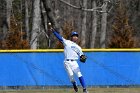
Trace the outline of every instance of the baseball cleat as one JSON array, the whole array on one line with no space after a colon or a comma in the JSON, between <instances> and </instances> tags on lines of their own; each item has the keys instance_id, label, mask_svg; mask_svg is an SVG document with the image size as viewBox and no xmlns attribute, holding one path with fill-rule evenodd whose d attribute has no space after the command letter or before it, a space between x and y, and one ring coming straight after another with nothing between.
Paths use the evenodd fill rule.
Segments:
<instances>
[{"instance_id":1,"label":"baseball cleat","mask_svg":"<svg viewBox=\"0 0 140 93\"><path fill-rule=\"evenodd\" d=\"M78 90L77 86L74 86L74 89L76 93L78 92Z\"/></svg>"},{"instance_id":2,"label":"baseball cleat","mask_svg":"<svg viewBox=\"0 0 140 93\"><path fill-rule=\"evenodd\" d=\"M88 89L83 89L83 93L90 93L86 90Z\"/></svg>"}]
</instances>

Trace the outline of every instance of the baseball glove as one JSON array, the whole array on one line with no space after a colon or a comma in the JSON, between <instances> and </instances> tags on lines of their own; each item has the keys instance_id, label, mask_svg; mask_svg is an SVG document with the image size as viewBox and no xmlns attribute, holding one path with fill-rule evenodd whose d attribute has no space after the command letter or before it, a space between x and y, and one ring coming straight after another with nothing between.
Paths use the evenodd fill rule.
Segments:
<instances>
[{"instance_id":1,"label":"baseball glove","mask_svg":"<svg viewBox=\"0 0 140 93\"><path fill-rule=\"evenodd\" d=\"M80 57L80 61L84 63L86 62L87 57L85 55L81 55Z\"/></svg>"}]
</instances>

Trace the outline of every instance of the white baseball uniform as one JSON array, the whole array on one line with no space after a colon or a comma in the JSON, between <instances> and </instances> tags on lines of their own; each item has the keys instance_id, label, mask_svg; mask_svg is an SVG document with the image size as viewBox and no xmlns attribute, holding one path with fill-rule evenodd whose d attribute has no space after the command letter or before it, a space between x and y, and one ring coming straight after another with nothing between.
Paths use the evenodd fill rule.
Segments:
<instances>
[{"instance_id":1,"label":"white baseball uniform","mask_svg":"<svg viewBox=\"0 0 140 93\"><path fill-rule=\"evenodd\" d=\"M79 66L77 62L77 61L79 58L79 56L84 55L80 46L78 46L75 42L68 40L64 39L62 36L61 37L57 31L53 30L54 35L63 43L64 47L64 56L65 54L64 65L66 70L69 76L70 80L73 85L75 91L76 91L77 93L78 89L76 85L76 83L74 79L74 74L76 74L79 79L80 82L83 88L83 92L86 93L88 93L86 87L86 83L85 85L84 79L80 71Z\"/></svg>"},{"instance_id":2,"label":"white baseball uniform","mask_svg":"<svg viewBox=\"0 0 140 93\"><path fill-rule=\"evenodd\" d=\"M78 46L75 42L68 40L64 39L62 36L61 37L57 31L53 30L54 35L63 43L64 47L64 52L65 56L64 63L65 68L69 76L70 80L73 85L73 87L76 93L78 90L78 89L76 85L76 83L74 79L74 74L76 74L79 79L80 82L83 88L83 92L85 93L89 93L87 91L85 82L83 77L80 71L79 66L77 62L77 61L81 55L84 55L80 46ZM78 33L74 32L73 31L73 36L75 33L75 35Z\"/></svg>"}]
</instances>

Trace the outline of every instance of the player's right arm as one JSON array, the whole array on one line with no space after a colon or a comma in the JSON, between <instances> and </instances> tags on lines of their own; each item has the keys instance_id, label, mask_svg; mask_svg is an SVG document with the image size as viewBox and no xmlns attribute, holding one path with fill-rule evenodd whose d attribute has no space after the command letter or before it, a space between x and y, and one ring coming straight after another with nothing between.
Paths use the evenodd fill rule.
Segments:
<instances>
[{"instance_id":1,"label":"player's right arm","mask_svg":"<svg viewBox=\"0 0 140 93\"><path fill-rule=\"evenodd\" d=\"M53 34L57 37L60 42L63 42L63 38L57 31L53 29Z\"/></svg>"},{"instance_id":2,"label":"player's right arm","mask_svg":"<svg viewBox=\"0 0 140 93\"><path fill-rule=\"evenodd\" d=\"M66 41L58 32L57 30L53 29L51 29L53 33L57 38L59 41L65 45L65 41Z\"/></svg>"},{"instance_id":3,"label":"player's right arm","mask_svg":"<svg viewBox=\"0 0 140 93\"><path fill-rule=\"evenodd\" d=\"M59 34L57 30L52 27L51 23L48 23L48 27L51 32L53 32L53 33L62 44L63 42L63 45L67 45L64 43L66 43L66 39L65 39Z\"/></svg>"}]
</instances>

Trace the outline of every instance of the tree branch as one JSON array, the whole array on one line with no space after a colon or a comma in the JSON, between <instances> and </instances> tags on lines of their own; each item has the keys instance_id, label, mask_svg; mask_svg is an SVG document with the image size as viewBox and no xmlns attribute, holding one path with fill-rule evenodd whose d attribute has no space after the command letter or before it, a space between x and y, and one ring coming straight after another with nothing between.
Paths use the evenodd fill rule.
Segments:
<instances>
[{"instance_id":1,"label":"tree branch","mask_svg":"<svg viewBox=\"0 0 140 93\"><path fill-rule=\"evenodd\" d=\"M103 8L103 7L106 3L107 2L109 1L104 2L102 6L100 7L93 8L91 9L86 9L81 6L79 7L71 4L63 0L58 0L61 2L67 5L76 9L77 9L89 12L98 11Z\"/></svg>"},{"instance_id":2,"label":"tree branch","mask_svg":"<svg viewBox=\"0 0 140 93\"><path fill-rule=\"evenodd\" d=\"M71 4L65 1L61 0L58 0L61 2L67 5L76 9L81 9L83 7L78 7Z\"/></svg>"},{"instance_id":3,"label":"tree branch","mask_svg":"<svg viewBox=\"0 0 140 93\"><path fill-rule=\"evenodd\" d=\"M53 27L57 26L56 25L56 22L55 22L51 9L48 5L50 5L45 1L47 0L42 0L43 5L45 9L47 15L48 21L52 23ZM47 5L46 6L46 4L47 4Z\"/></svg>"}]
</instances>

